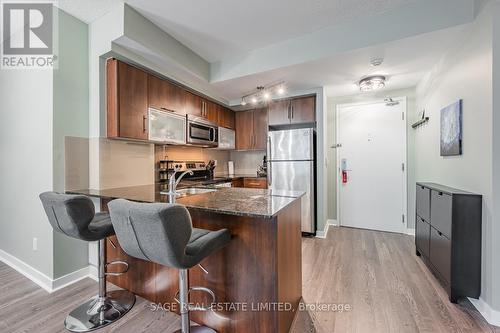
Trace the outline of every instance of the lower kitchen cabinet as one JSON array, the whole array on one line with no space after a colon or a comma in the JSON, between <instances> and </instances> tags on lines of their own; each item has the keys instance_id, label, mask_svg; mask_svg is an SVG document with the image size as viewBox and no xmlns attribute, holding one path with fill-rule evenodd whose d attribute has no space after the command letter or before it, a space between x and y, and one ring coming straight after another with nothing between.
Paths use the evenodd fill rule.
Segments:
<instances>
[{"instance_id":1,"label":"lower kitchen cabinet","mask_svg":"<svg viewBox=\"0 0 500 333\"><path fill-rule=\"evenodd\" d=\"M246 188L267 189L267 179L265 178L244 178L243 183L245 188Z\"/></svg>"},{"instance_id":2,"label":"lower kitchen cabinet","mask_svg":"<svg viewBox=\"0 0 500 333\"><path fill-rule=\"evenodd\" d=\"M236 178L232 180L232 187L247 188L263 189L267 189L267 179L264 177L246 177L244 178Z\"/></svg>"},{"instance_id":3,"label":"lower kitchen cabinet","mask_svg":"<svg viewBox=\"0 0 500 333\"><path fill-rule=\"evenodd\" d=\"M455 302L462 297L469 297L478 298L481 290L481 246L482 224L482 196L442 185L431 183L417 183L416 222L415 242L417 255L421 256L426 264L447 291L450 301Z\"/></svg>"}]
</instances>

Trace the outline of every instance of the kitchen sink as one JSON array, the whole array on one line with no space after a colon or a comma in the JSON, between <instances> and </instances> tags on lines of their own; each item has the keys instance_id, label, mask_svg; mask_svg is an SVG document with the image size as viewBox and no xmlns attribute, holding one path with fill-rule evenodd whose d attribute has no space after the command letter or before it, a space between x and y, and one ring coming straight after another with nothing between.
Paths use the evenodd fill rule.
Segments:
<instances>
[{"instance_id":1,"label":"kitchen sink","mask_svg":"<svg viewBox=\"0 0 500 333\"><path fill-rule=\"evenodd\" d=\"M180 196L185 196L199 194L208 193L217 191L217 189L201 188L183 188L185 189L180 189L176 190L176 193Z\"/></svg>"}]
</instances>

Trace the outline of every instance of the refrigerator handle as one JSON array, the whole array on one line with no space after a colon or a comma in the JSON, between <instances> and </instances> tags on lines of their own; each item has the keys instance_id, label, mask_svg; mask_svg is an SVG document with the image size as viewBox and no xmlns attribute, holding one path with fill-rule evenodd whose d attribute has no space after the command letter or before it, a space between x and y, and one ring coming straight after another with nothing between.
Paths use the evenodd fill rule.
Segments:
<instances>
[{"instance_id":1,"label":"refrigerator handle","mask_svg":"<svg viewBox=\"0 0 500 333\"><path fill-rule=\"evenodd\" d=\"M271 137L272 136L268 135L268 147L267 151L268 155L267 157L268 163L268 189L272 184L272 163L270 162L271 156L271 152L272 144Z\"/></svg>"}]
</instances>

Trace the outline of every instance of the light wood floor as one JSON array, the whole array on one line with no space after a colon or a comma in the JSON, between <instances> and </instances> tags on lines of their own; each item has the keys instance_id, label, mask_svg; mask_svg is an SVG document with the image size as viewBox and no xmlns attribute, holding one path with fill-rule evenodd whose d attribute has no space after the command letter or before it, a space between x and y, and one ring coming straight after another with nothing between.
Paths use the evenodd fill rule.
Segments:
<instances>
[{"instance_id":1,"label":"light wood floor","mask_svg":"<svg viewBox=\"0 0 500 333\"><path fill-rule=\"evenodd\" d=\"M308 311L300 312L292 329L292 333L371 332L489 332L500 333L500 329L489 326L468 301L461 301L458 305L450 304L446 295L432 275L414 254L413 240L410 236L345 228L331 228L327 239L308 238L303 240L303 293L305 303L310 305L318 303L337 305L342 304L352 307L350 311L339 312L325 311ZM62 290L49 294L11 268L0 262L0 332L33 332L42 333L65 332L62 324L67 313L80 303L96 293L97 283L90 279L85 279ZM178 316L164 311L151 311L148 301L139 299L135 307L122 320L97 332L172 332L179 328L180 321Z\"/></svg>"}]
</instances>

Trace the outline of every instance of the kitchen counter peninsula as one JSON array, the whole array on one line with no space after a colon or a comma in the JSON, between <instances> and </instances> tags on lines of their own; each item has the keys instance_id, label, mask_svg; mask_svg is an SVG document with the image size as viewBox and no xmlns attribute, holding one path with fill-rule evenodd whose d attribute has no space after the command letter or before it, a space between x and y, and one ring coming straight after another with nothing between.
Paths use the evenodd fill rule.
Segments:
<instances>
[{"instance_id":1,"label":"kitchen counter peninsula","mask_svg":"<svg viewBox=\"0 0 500 333\"><path fill-rule=\"evenodd\" d=\"M208 275L197 267L190 270L189 279L190 286L202 286L212 289L216 295L216 311L191 311L191 320L212 328L219 332L288 332L294 318L302 293L301 238L301 192L237 188L219 188L211 192L179 197L176 202L187 207L192 217L193 227L214 230L226 228L231 232L232 238L230 245L205 259L201 264L208 271ZM124 253L113 235L111 239L116 247L107 242L107 261L124 260L130 264L129 270L121 276L108 276L108 281L151 301L178 312L174 297L178 289L178 270L130 257ZM158 185L146 185L102 190L79 190L66 192L97 197L101 199L101 210L107 210L107 203L117 197L142 202L168 202L167 196L162 194ZM203 294L192 292L189 302L206 304L207 300Z\"/></svg>"}]
</instances>

